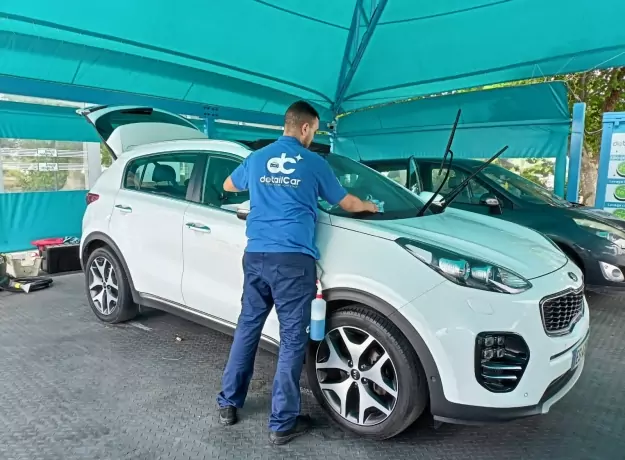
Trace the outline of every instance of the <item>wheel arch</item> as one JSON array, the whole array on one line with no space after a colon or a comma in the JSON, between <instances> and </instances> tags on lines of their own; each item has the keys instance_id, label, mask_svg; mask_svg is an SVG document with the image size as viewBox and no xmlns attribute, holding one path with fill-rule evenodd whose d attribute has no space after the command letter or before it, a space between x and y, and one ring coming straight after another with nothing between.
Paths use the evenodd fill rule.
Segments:
<instances>
[{"instance_id":1,"label":"wheel arch","mask_svg":"<svg viewBox=\"0 0 625 460\"><path fill-rule=\"evenodd\" d=\"M85 269L84 265L92 252L97 249L102 247L106 247L113 251L114 254L122 266L128 281L130 285L133 301L138 304L140 303L140 297L135 288L130 271L121 251L115 242L107 235L101 232L93 232L86 237L83 241L81 256L81 263L83 266L83 270Z\"/></svg>"},{"instance_id":2,"label":"wheel arch","mask_svg":"<svg viewBox=\"0 0 625 460\"><path fill-rule=\"evenodd\" d=\"M438 403L443 404L446 400L444 395L437 365L430 351L422 337L407 319L395 308L384 300L364 291L350 288L330 288L324 290L324 297L328 303L329 311L335 310L351 303L359 303L372 309L389 319L401 332L411 345L421 363L426 374L431 405L433 409Z\"/></svg>"},{"instance_id":3,"label":"wheel arch","mask_svg":"<svg viewBox=\"0 0 625 460\"><path fill-rule=\"evenodd\" d=\"M574 248L572 244L567 243L560 240L553 240L556 244L565 254L572 261L584 272L585 268L584 262L581 256L577 252Z\"/></svg>"}]
</instances>

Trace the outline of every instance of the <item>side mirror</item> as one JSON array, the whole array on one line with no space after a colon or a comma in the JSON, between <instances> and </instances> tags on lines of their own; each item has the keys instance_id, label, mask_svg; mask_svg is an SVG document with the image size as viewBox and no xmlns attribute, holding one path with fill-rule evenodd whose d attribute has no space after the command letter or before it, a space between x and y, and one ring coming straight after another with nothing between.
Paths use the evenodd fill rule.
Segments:
<instances>
[{"instance_id":1,"label":"side mirror","mask_svg":"<svg viewBox=\"0 0 625 460\"><path fill-rule=\"evenodd\" d=\"M480 197L480 204L489 207L491 214L502 214L501 204L496 196L490 193L486 193Z\"/></svg>"},{"instance_id":2,"label":"side mirror","mask_svg":"<svg viewBox=\"0 0 625 460\"><path fill-rule=\"evenodd\" d=\"M249 200L245 202L240 204L236 211L237 218L241 220L246 220L250 212L250 208L249 207L250 203Z\"/></svg>"}]
</instances>

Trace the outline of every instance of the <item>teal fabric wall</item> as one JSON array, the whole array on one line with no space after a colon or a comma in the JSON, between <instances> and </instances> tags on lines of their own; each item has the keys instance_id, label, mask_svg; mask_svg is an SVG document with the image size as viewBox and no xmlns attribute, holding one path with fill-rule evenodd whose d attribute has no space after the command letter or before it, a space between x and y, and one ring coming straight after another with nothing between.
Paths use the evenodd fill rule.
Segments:
<instances>
[{"instance_id":1,"label":"teal fabric wall","mask_svg":"<svg viewBox=\"0 0 625 460\"><path fill-rule=\"evenodd\" d=\"M87 122L84 118L76 114L76 109L68 107L63 107L15 102L3 101L0 104L0 138L33 139L63 141L94 142L99 142L100 140L95 130Z\"/></svg>"},{"instance_id":2,"label":"teal fabric wall","mask_svg":"<svg viewBox=\"0 0 625 460\"><path fill-rule=\"evenodd\" d=\"M43 238L72 236L79 237L81 233L82 218L86 207L86 191L60 191L56 192L8 193L0 194L0 253L19 251L32 248L31 241Z\"/></svg>"},{"instance_id":3,"label":"teal fabric wall","mask_svg":"<svg viewBox=\"0 0 625 460\"><path fill-rule=\"evenodd\" d=\"M467 92L386 105L356 112L339 119L335 152L358 159L366 160L432 156L442 157L458 109L463 109L452 149L457 158L487 158L506 145L510 147L505 156L511 158L552 158L566 155L571 117L568 108L568 90L564 82L558 82L499 88L482 91Z\"/></svg>"}]
</instances>

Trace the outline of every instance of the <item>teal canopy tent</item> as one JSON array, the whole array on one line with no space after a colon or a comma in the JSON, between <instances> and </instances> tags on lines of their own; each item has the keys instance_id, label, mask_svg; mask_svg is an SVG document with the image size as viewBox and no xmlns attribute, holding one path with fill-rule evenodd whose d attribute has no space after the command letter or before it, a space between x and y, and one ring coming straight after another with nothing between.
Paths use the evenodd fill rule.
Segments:
<instances>
[{"instance_id":1,"label":"teal canopy tent","mask_svg":"<svg viewBox=\"0 0 625 460\"><path fill-rule=\"evenodd\" d=\"M625 14L625 1L609 0L599 3L583 0L441 0L434 2L407 0L349 0L317 2L292 0L236 0L220 1L191 0L181 3L147 0L109 0L105 5L81 0L66 0L62 2L4 0L0 5L0 76L105 89L245 109L265 113L280 114L297 97L315 102L325 120L344 112L389 101L493 83L625 64L625 31L621 19Z\"/></svg>"}]
</instances>

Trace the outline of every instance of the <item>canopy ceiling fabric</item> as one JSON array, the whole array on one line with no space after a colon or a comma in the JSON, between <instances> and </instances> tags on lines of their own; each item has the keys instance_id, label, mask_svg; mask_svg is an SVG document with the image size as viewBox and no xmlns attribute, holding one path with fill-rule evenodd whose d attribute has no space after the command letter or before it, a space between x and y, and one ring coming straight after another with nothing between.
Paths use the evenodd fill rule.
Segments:
<instances>
[{"instance_id":1,"label":"canopy ceiling fabric","mask_svg":"<svg viewBox=\"0 0 625 460\"><path fill-rule=\"evenodd\" d=\"M625 8L623 0L607 0L598 4L589 0L440 0L433 2L406 0L349 0L316 2L297 0L233 0L223 1L189 0L183 4L149 0L109 0L105 5L81 0L64 0L63 5L47 0L4 0L0 6L0 75L11 76L142 94L278 114L297 98L305 98L316 104L325 120L340 113L389 101L512 80L621 65L625 65L625 29L621 23Z\"/></svg>"},{"instance_id":2,"label":"canopy ceiling fabric","mask_svg":"<svg viewBox=\"0 0 625 460\"><path fill-rule=\"evenodd\" d=\"M394 103L373 109L361 111L339 118L334 152L357 159L370 160L416 157L442 157L458 110L463 109L452 149L457 158L488 158L504 146L510 145L504 156L511 158L520 158L558 157L566 153L571 120L567 104L568 90L564 81L531 85L509 87L426 98L404 103Z\"/></svg>"}]
</instances>

